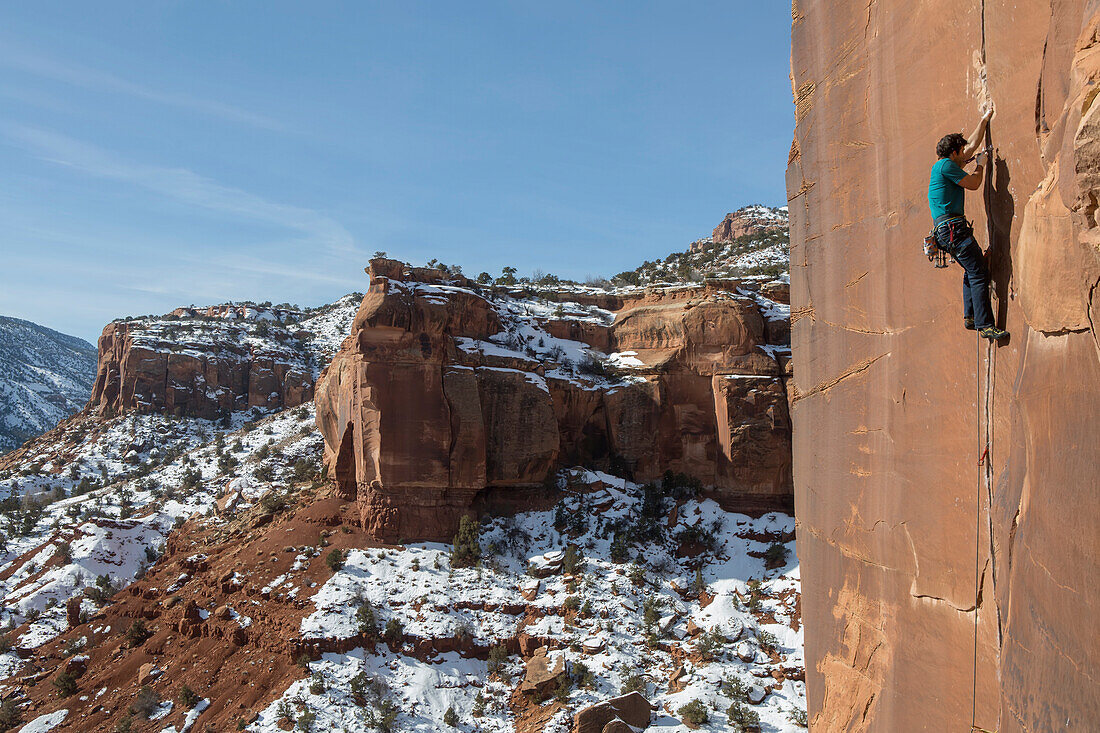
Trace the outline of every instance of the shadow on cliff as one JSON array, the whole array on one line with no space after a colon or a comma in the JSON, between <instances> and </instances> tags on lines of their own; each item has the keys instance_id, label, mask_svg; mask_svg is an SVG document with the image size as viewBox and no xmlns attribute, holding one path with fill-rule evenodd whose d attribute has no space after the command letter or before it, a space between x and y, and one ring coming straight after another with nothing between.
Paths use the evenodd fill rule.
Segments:
<instances>
[{"instance_id":1,"label":"shadow on cliff","mask_svg":"<svg viewBox=\"0 0 1100 733\"><path fill-rule=\"evenodd\" d=\"M996 299L996 322L1003 327L1006 322L1009 296L1012 278L1012 258L1010 238L1015 211L1015 202L1009 188L1010 175L1007 163L1004 159L998 156L995 161L995 170L992 182L992 193L988 201L987 216L992 220L992 240L988 245L987 255L992 278L992 286Z\"/></svg>"}]
</instances>

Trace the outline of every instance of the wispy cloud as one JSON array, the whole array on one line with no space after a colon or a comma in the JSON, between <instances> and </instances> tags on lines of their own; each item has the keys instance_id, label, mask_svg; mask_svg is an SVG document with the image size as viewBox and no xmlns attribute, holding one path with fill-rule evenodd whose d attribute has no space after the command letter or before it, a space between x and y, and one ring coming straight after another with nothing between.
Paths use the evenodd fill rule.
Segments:
<instances>
[{"instance_id":1,"label":"wispy cloud","mask_svg":"<svg viewBox=\"0 0 1100 733\"><path fill-rule=\"evenodd\" d=\"M12 142L44 160L97 177L121 181L143 188L171 200L233 217L295 231L301 235L299 243L322 248L324 253L336 257L355 256L359 254L353 235L336 220L312 209L273 202L250 192L222 184L187 169L145 165L127 161L100 147L55 132L19 125L0 125L0 132Z\"/></svg>"},{"instance_id":2,"label":"wispy cloud","mask_svg":"<svg viewBox=\"0 0 1100 733\"><path fill-rule=\"evenodd\" d=\"M82 65L71 63L28 51L5 39L0 45L0 66L20 71L41 78L47 78L81 88L125 95L148 101L234 122L272 130L286 130L285 126L277 120L228 104L184 93L154 88L128 80L110 73Z\"/></svg>"}]
</instances>

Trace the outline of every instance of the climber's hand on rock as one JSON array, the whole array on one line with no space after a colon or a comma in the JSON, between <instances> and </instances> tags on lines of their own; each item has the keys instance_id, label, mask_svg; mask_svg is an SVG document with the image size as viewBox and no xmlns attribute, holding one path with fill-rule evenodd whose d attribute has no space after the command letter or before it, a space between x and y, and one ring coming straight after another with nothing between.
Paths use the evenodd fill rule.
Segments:
<instances>
[{"instance_id":1,"label":"climber's hand on rock","mask_svg":"<svg viewBox=\"0 0 1100 733\"><path fill-rule=\"evenodd\" d=\"M990 122L995 113L995 109L991 101L989 107L984 114L982 120L987 123Z\"/></svg>"},{"instance_id":2,"label":"climber's hand on rock","mask_svg":"<svg viewBox=\"0 0 1100 733\"><path fill-rule=\"evenodd\" d=\"M975 158L976 164L978 168L984 167L987 161L989 156L988 152L983 150L977 153Z\"/></svg>"}]
</instances>

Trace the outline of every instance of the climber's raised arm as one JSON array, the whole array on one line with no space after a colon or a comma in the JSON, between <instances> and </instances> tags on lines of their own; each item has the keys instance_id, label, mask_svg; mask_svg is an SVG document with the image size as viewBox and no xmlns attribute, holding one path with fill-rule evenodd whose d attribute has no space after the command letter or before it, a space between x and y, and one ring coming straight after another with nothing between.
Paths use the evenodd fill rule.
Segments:
<instances>
[{"instance_id":1,"label":"climber's raised arm","mask_svg":"<svg viewBox=\"0 0 1100 733\"><path fill-rule=\"evenodd\" d=\"M982 144L986 128L994 113L994 109L991 105L974 130L967 139L967 144L963 151L963 156L964 160L968 160L976 154Z\"/></svg>"}]
</instances>

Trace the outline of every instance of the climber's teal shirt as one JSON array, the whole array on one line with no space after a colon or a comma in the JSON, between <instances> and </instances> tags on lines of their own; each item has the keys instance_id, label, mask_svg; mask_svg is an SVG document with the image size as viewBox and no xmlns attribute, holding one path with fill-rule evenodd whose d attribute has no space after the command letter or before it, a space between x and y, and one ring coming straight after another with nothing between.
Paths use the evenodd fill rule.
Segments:
<instances>
[{"instance_id":1,"label":"climber's teal shirt","mask_svg":"<svg viewBox=\"0 0 1100 733\"><path fill-rule=\"evenodd\" d=\"M942 158L934 165L931 170L928 192L928 202L933 219L946 215L953 215L960 216L964 215L964 190L958 182L969 175L948 158Z\"/></svg>"}]
</instances>

